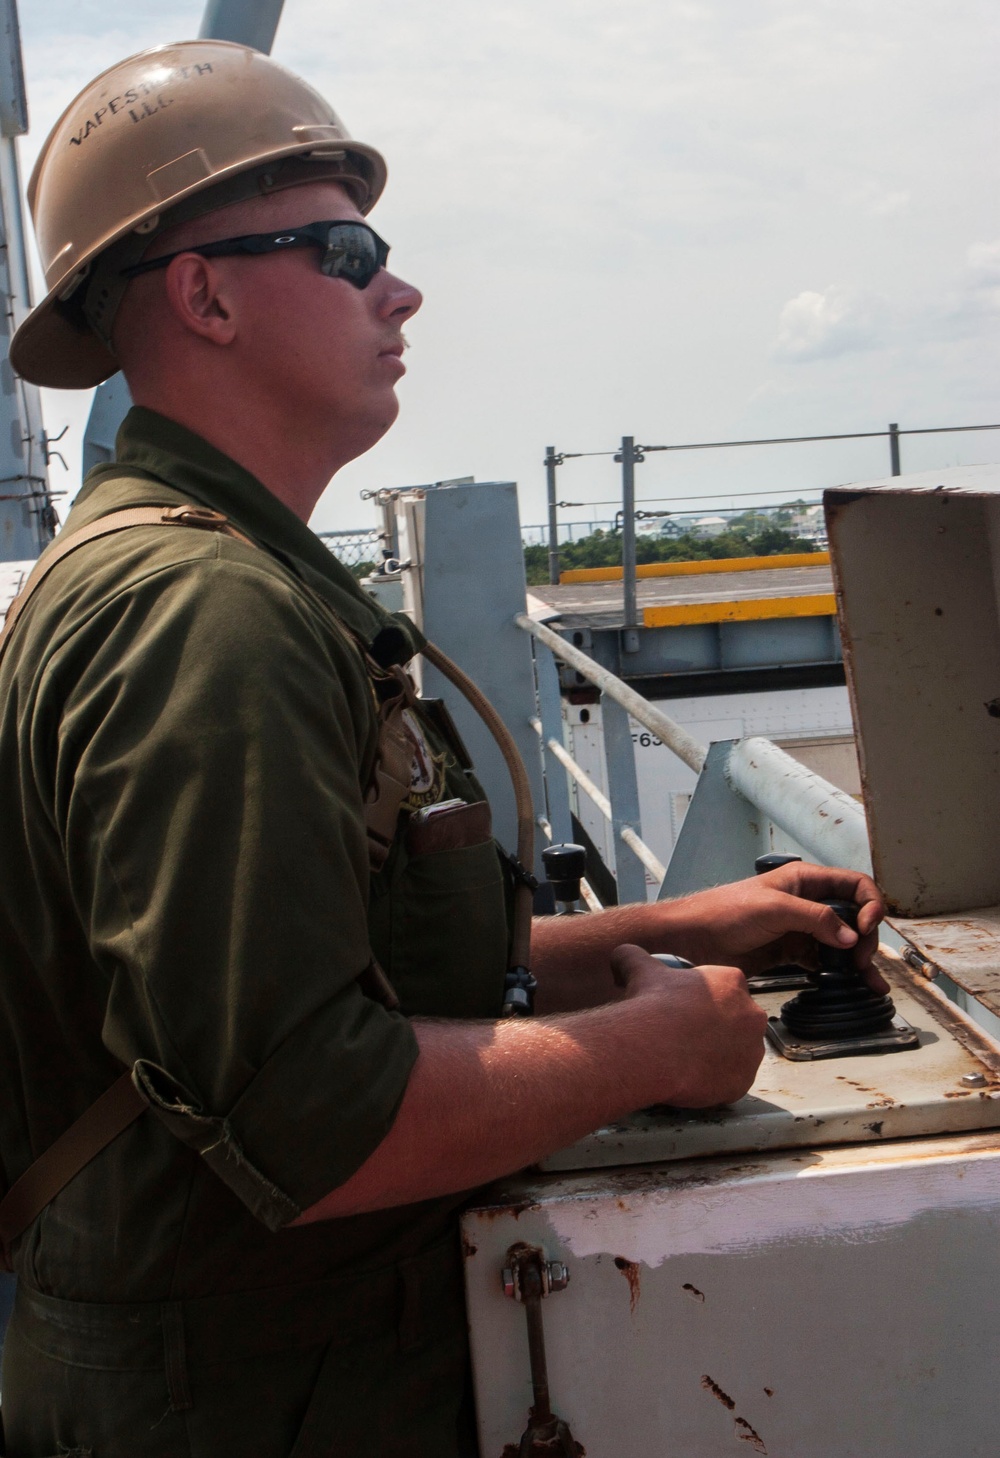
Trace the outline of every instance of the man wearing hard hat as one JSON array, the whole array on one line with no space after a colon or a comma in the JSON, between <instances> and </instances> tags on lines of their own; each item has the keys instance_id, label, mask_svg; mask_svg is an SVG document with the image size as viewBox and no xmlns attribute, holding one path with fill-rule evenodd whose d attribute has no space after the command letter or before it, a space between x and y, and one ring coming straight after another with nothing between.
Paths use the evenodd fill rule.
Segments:
<instances>
[{"instance_id":1,"label":"man wearing hard hat","mask_svg":"<svg viewBox=\"0 0 1000 1458\"><path fill-rule=\"evenodd\" d=\"M530 999L531 981L507 909L525 895L490 839L488 808L445 714L416 697L401 665L428 646L414 626L374 604L304 524L335 470L371 446L394 421L405 326L422 300L386 267L389 249L364 219L384 187L385 166L310 87L263 55L236 45L201 40L151 51L106 71L71 104L46 142L28 188L49 293L12 340L11 361L24 378L55 387L91 387L122 368L136 403L118 437L116 461L90 472L61 536L42 558L0 641L0 1156L8 1192L0 1208L0 1242L20 1281L4 1355L2 1409L9 1457L171 1458L467 1455L475 1452L455 1211L468 1191L649 1102L701 1107L742 1096L760 1060L762 1022L738 970L789 933L855 941L833 914L807 898L840 895L863 902L859 956L868 960L881 902L866 877L799 866L684 901L539 924L530 939L542 1018L501 1018ZM647 953L668 950L709 966L669 973Z\"/></svg>"}]
</instances>

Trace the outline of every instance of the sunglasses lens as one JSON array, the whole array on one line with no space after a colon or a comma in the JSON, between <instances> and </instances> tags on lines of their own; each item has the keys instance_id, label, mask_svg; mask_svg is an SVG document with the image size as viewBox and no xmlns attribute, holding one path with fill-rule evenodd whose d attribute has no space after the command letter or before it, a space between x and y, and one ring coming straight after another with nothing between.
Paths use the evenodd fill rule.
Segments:
<instances>
[{"instance_id":1,"label":"sunglasses lens","mask_svg":"<svg viewBox=\"0 0 1000 1458\"><path fill-rule=\"evenodd\" d=\"M384 265L388 256L388 246L367 226L351 223L331 224L321 265L322 272L328 276L341 278L360 289L365 288Z\"/></svg>"}]
</instances>

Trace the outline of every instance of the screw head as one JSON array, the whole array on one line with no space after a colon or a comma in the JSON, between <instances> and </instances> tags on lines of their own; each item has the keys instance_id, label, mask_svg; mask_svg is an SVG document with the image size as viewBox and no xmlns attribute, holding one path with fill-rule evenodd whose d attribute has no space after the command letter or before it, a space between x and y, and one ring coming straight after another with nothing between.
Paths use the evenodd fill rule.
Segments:
<instances>
[{"instance_id":1,"label":"screw head","mask_svg":"<svg viewBox=\"0 0 1000 1458\"><path fill-rule=\"evenodd\" d=\"M568 1285L570 1277L568 1267L562 1262L548 1262L549 1289L553 1291L563 1290Z\"/></svg>"},{"instance_id":2,"label":"screw head","mask_svg":"<svg viewBox=\"0 0 1000 1458\"><path fill-rule=\"evenodd\" d=\"M988 1080L984 1074L974 1072L963 1075L960 1080L963 1085L976 1088L985 1086Z\"/></svg>"}]
</instances>

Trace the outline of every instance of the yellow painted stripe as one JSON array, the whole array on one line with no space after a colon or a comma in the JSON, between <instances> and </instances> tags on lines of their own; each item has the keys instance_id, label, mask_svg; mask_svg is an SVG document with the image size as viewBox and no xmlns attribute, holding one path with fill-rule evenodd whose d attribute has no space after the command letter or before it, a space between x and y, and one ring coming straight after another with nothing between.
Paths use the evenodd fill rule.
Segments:
<instances>
[{"instance_id":1,"label":"yellow painted stripe","mask_svg":"<svg viewBox=\"0 0 1000 1458\"><path fill-rule=\"evenodd\" d=\"M706 623L814 616L834 616L836 611L834 594L830 593L776 598L750 599L646 607L643 611L643 622L645 627L677 626Z\"/></svg>"},{"instance_id":2,"label":"yellow painted stripe","mask_svg":"<svg viewBox=\"0 0 1000 1458\"><path fill-rule=\"evenodd\" d=\"M821 552L737 558L638 564L637 578L650 578L695 575L780 568L824 566L830 563L830 553ZM619 581L623 578L622 566L605 567L570 569L560 573L560 585L568 584Z\"/></svg>"}]
</instances>

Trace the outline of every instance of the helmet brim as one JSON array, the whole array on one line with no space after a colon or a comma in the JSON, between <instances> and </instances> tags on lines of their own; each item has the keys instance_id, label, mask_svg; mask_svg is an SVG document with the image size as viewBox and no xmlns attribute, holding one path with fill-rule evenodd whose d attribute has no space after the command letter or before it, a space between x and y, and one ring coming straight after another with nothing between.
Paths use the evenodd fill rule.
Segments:
<instances>
[{"instance_id":1,"label":"helmet brim","mask_svg":"<svg viewBox=\"0 0 1000 1458\"><path fill-rule=\"evenodd\" d=\"M120 370L119 362L90 328L67 317L61 308L57 292L53 290L27 317L12 337L9 354L10 362L17 374L30 383L58 389L87 389L98 385Z\"/></svg>"}]
</instances>

